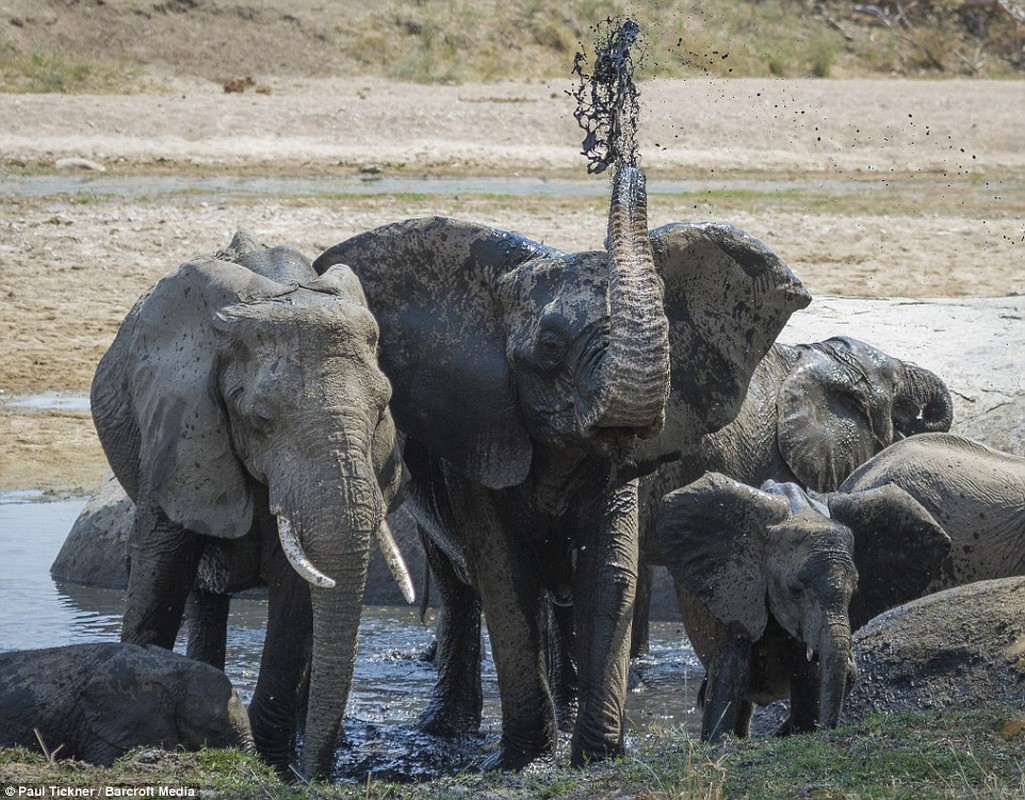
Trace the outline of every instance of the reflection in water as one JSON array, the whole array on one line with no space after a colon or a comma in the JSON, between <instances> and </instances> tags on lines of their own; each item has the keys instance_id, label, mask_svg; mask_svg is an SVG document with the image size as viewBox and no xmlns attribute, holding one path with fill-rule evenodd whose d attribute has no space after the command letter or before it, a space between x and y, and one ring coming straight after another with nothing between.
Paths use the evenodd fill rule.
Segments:
<instances>
[{"instance_id":1,"label":"reflection in water","mask_svg":"<svg viewBox=\"0 0 1025 800\"><path fill-rule=\"evenodd\" d=\"M381 779L406 780L424 779L472 767L497 746L500 720L496 674L486 642L483 670L484 720L481 734L455 743L419 734L412 726L430 696L435 677L433 666L420 656L431 642L433 631L421 623L417 612L412 608L367 607L361 621L359 653L343 734L350 747L341 749L335 777L361 779L370 770ZM124 599L119 591L54 583L49 574L50 566L85 502L85 498L40 503L38 495L0 495L0 546L4 556L0 563L0 652L96 641L117 641ZM652 623L650 655L634 664L628 706L629 736L640 737L684 726L697 733L701 723L693 708L702 672L677 623ZM266 621L266 601L234 600L229 622L227 673L245 701L251 698L257 677ZM175 649L184 652L184 638Z\"/></svg>"}]
</instances>

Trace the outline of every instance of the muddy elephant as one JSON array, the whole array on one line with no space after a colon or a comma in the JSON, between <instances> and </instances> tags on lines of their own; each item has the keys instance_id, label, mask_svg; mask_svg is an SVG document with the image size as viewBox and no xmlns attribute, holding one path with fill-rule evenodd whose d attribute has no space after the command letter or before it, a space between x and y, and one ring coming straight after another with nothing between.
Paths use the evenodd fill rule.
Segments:
<instances>
[{"instance_id":1,"label":"muddy elephant","mask_svg":"<svg viewBox=\"0 0 1025 800\"><path fill-rule=\"evenodd\" d=\"M954 434L924 434L895 443L855 470L839 488L839 492L857 492L892 484L906 491L931 513L951 538L953 545L939 572L927 589L931 592L973 582L1025 574L1025 458L1002 452Z\"/></svg>"},{"instance_id":2,"label":"muddy elephant","mask_svg":"<svg viewBox=\"0 0 1025 800\"><path fill-rule=\"evenodd\" d=\"M413 219L375 229L331 248L313 263L319 271L346 262L360 279L381 329L381 363L394 388L392 408L398 427L408 436L404 456L410 477L409 494L441 592L438 687L421 724L433 732L456 733L479 724L480 602L484 606L495 659L502 705L501 750L488 766L515 768L553 752L556 737L554 709L542 653L544 600L571 601L580 702L570 749L574 764L622 754L630 621L637 571L637 468L629 459L635 440L647 438L642 460L658 461L668 433L675 448L729 422L739 407L751 372L792 312L811 299L786 266L762 245L729 226L673 224L648 232L644 175L637 167L620 166L613 177L606 251L566 253L510 232L446 218ZM670 343L681 358L670 367Z\"/></svg>"},{"instance_id":3,"label":"muddy elephant","mask_svg":"<svg viewBox=\"0 0 1025 800\"><path fill-rule=\"evenodd\" d=\"M0 654L0 747L44 748L51 754L106 766L131 749L142 746L194 750L206 747L252 748L251 733L245 707L222 671L158 647L145 647L116 643L92 643Z\"/></svg>"},{"instance_id":4,"label":"muddy elephant","mask_svg":"<svg viewBox=\"0 0 1025 800\"><path fill-rule=\"evenodd\" d=\"M644 543L649 533L655 504L668 492L690 483L707 471L719 472L754 487L766 481L793 482L815 491L834 491L854 469L894 441L919 433L948 431L952 421L951 394L940 377L927 370L889 355L864 342L846 337L834 337L821 342L794 345L774 344L756 368L739 414L729 425L704 437L696 450L682 453L681 459L661 466L657 473L641 483L641 572L633 630L632 655L643 653L647 647L651 570L646 558Z\"/></svg>"},{"instance_id":5,"label":"muddy elephant","mask_svg":"<svg viewBox=\"0 0 1025 800\"><path fill-rule=\"evenodd\" d=\"M305 776L328 775L350 685L369 546L399 488L401 469L388 402L392 390L377 362L378 328L353 273L341 265L318 276L305 257L288 247L265 248L241 233L223 253L186 263L157 283L131 310L97 369L91 395L94 422L112 470L136 506L129 544L130 571L122 633L123 642L172 648L205 545L222 542L258 553L259 572L269 588L268 628L259 677L250 709L255 745L270 762L283 770L292 756L299 712L297 701L309 676L300 772Z\"/></svg>"},{"instance_id":6,"label":"muddy elephant","mask_svg":"<svg viewBox=\"0 0 1025 800\"><path fill-rule=\"evenodd\" d=\"M786 731L807 731L837 725L845 693L856 675L850 633L878 613L920 595L950 549L950 539L925 509L904 491L891 485L851 494L835 493L818 502L793 483L767 482L760 491L715 472L665 496L658 506L651 550L674 578L686 632L707 673L701 738L715 740L728 733L747 736L754 704L764 705L789 696L792 713Z\"/></svg>"}]
</instances>

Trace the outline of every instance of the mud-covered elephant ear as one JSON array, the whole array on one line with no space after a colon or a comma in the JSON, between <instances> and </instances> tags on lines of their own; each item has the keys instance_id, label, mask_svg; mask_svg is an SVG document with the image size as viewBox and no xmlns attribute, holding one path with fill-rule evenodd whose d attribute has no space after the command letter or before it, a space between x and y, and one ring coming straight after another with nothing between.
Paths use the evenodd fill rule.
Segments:
<instances>
[{"instance_id":1,"label":"mud-covered elephant ear","mask_svg":"<svg viewBox=\"0 0 1025 800\"><path fill-rule=\"evenodd\" d=\"M812 490L823 492L835 491L851 472L893 441L892 392L848 351L841 340L829 340L829 348L807 347L803 349L797 365L781 385L777 398L777 441L780 454L798 480Z\"/></svg>"},{"instance_id":2,"label":"mud-covered elephant ear","mask_svg":"<svg viewBox=\"0 0 1025 800\"><path fill-rule=\"evenodd\" d=\"M718 430L736 417L747 391L752 373L793 313L807 306L812 298L784 262L758 240L729 224L707 223L672 223L653 230L650 235L656 267L665 282L665 309L669 322L671 361L671 388L664 439L681 442Z\"/></svg>"},{"instance_id":3,"label":"mud-covered elephant ear","mask_svg":"<svg viewBox=\"0 0 1025 800\"><path fill-rule=\"evenodd\" d=\"M237 460L230 437L230 424L217 388L216 371L219 354L215 327L218 311L233 303L269 296L283 287L232 262L205 260L185 264L161 280L128 316L107 356L116 367L101 366L94 381L93 397L108 411L119 402L130 409L111 414L123 418L129 413L136 432L140 480L147 481L150 495L173 521L199 533L232 539L246 534L251 524L253 503L243 465ZM125 486L130 494L140 488Z\"/></svg>"},{"instance_id":4,"label":"mud-covered elephant ear","mask_svg":"<svg viewBox=\"0 0 1025 800\"><path fill-rule=\"evenodd\" d=\"M752 641L760 638L768 621L767 582L764 567L767 528L789 517L789 506L784 497L769 495L718 473L706 473L702 478L665 496L658 505L655 522L655 545L658 560L665 565L676 582L704 603L712 614L724 624L740 626Z\"/></svg>"},{"instance_id":5,"label":"mud-covered elephant ear","mask_svg":"<svg viewBox=\"0 0 1025 800\"><path fill-rule=\"evenodd\" d=\"M849 611L852 630L864 625L868 620L887 610L921 596L930 582L938 575L942 563L949 553L951 545L950 538L929 512L908 493L896 485L888 484L881 487L850 493L836 492L824 496L832 517L849 527L854 535L854 558L859 576L857 589L850 602Z\"/></svg>"},{"instance_id":6,"label":"mud-covered elephant ear","mask_svg":"<svg viewBox=\"0 0 1025 800\"><path fill-rule=\"evenodd\" d=\"M491 489L520 484L529 470L533 449L526 429L520 421L506 349L505 314L495 290L498 277L525 261L558 252L513 233L447 218L433 217L407 220L377 228L340 243L318 256L313 265L320 274L338 262L347 264L360 279L371 310L380 325L380 361L393 387L391 410L402 432L425 443L431 451Z\"/></svg>"}]
</instances>

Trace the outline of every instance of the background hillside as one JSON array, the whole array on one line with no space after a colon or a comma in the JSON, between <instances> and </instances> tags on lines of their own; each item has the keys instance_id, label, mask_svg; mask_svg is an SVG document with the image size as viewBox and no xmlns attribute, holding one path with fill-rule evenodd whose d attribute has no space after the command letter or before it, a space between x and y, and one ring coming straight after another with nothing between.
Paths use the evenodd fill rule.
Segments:
<instances>
[{"instance_id":1,"label":"background hillside","mask_svg":"<svg viewBox=\"0 0 1025 800\"><path fill-rule=\"evenodd\" d=\"M588 27L607 16L634 15L642 24L648 40L640 77L686 77L694 75L809 77L1009 77L1025 75L1025 3L1017 0L911 0L858 3L851 0L676 0L672 2L615 2L611 0L454 0L447 2L413 0L0 0L0 91L118 91L159 88L172 77L197 77L244 88L260 86L266 76L317 77L360 75L429 83L546 79L568 74L574 52L593 37Z\"/></svg>"}]
</instances>

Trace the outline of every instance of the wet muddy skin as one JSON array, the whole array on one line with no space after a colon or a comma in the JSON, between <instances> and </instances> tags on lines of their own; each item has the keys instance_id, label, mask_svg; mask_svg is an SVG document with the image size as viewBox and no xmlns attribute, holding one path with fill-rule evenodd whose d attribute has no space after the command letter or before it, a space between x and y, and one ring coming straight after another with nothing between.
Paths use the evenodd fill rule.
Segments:
<instances>
[{"instance_id":1,"label":"wet muddy skin","mask_svg":"<svg viewBox=\"0 0 1025 800\"><path fill-rule=\"evenodd\" d=\"M422 734L413 727L429 697L436 677L433 665L423 657L433 638L433 628L423 625L415 608L368 606L361 620L359 653L333 779L364 782L368 773L389 781L421 781L475 769L499 747L500 713L494 667L486 642L483 674L484 720L480 734L451 741ZM6 557L0 562L0 652L92 641L118 641L123 600L120 592L53 582L49 574L50 565L87 499L81 497L44 503L39 493L23 492L0 495L0 533ZM700 716L693 707L703 672L678 623L653 623L650 655L633 662L627 708L628 743L683 727L695 735L700 729ZM232 603L226 672L245 701L249 701L256 681L266 616L266 603L253 600L236 600ZM561 743L568 747L569 735L563 734ZM184 652L184 638L176 649Z\"/></svg>"}]
</instances>

